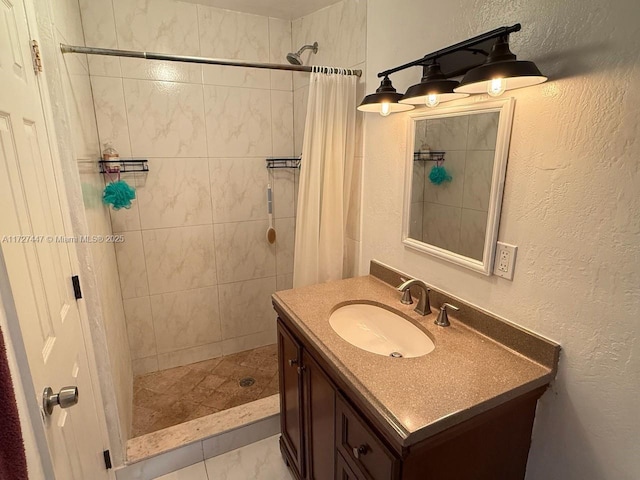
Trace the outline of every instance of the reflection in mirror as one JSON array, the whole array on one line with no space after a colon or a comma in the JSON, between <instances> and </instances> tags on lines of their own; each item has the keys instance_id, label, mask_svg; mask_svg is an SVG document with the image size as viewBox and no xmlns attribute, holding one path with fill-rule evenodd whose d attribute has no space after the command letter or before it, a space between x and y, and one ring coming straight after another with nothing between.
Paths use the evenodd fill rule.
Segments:
<instances>
[{"instance_id":1,"label":"reflection in mirror","mask_svg":"<svg viewBox=\"0 0 640 480\"><path fill-rule=\"evenodd\" d=\"M487 222L499 119L500 113L494 111L447 117L416 120L415 125L414 156L410 214L409 237L414 239L479 261L483 260Z\"/></svg>"},{"instance_id":2,"label":"reflection in mirror","mask_svg":"<svg viewBox=\"0 0 640 480\"><path fill-rule=\"evenodd\" d=\"M497 239L513 112L514 99L507 98L469 104L408 113L409 131L407 151L402 241L408 247L488 275L492 273Z\"/></svg>"}]
</instances>

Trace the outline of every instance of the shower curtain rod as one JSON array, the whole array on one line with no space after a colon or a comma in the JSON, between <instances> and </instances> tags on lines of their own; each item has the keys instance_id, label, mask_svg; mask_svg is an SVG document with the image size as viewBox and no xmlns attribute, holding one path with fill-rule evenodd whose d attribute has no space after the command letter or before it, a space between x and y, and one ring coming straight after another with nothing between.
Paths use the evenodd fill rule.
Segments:
<instances>
[{"instance_id":1,"label":"shower curtain rod","mask_svg":"<svg viewBox=\"0 0 640 480\"><path fill-rule=\"evenodd\" d=\"M62 53L78 53L94 55L101 55L123 57L139 58L157 60L183 62L219 65L266 69L295 71L304 72L312 72L314 67L281 64L248 62L239 60L219 59L193 56L175 55L147 52L89 47L60 44ZM329 73L332 69L334 73L343 73L347 75L353 75L361 77L363 70L355 69L348 69L336 67L321 67L316 66L315 68L324 73Z\"/></svg>"}]
</instances>

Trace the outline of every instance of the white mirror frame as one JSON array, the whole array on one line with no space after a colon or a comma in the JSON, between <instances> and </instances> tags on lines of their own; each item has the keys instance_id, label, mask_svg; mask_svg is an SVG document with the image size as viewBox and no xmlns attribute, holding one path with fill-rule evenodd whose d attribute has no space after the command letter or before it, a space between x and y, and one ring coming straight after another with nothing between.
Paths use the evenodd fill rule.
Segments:
<instances>
[{"instance_id":1,"label":"white mirror frame","mask_svg":"<svg viewBox=\"0 0 640 480\"><path fill-rule=\"evenodd\" d=\"M506 98L467 105L447 107L416 111L408 114L407 160L405 166L405 194L403 219L402 242L408 247L440 258L470 269L488 276L492 274L498 233L504 184L511 132L515 99L511 98ZM425 243L409 237L411 194L414 158L414 149L416 122L422 120L491 112L499 112L499 118L496 145L484 248L482 262L439 247Z\"/></svg>"}]
</instances>

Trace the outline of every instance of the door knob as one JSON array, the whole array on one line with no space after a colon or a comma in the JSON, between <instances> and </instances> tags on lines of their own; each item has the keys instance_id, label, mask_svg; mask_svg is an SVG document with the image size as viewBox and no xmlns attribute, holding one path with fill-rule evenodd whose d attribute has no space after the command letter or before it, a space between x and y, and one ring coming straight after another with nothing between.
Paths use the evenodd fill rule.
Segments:
<instances>
[{"instance_id":1,"label":"door knob","mask_svg":"<svg viewBox=\"0 0 640 480\"><path fill-rule=\"evenodd\" d=\"M46 387L43 393L43 410L47 415L51 415L55 406L58 405L62 408L68 408L78 403L78 388L74 386L63 387L56 395L50 387Z\"/></svg>"}]
</instances>

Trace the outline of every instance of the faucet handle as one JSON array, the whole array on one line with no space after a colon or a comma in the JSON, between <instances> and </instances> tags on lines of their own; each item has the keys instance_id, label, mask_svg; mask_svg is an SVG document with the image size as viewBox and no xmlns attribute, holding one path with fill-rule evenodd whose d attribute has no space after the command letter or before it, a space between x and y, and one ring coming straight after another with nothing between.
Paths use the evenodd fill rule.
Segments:
<instances>
[{"instance_id":1,"label":"faucet handle","mask_svg":"<svg viewBox=\"0 0 640 480\"><path fill-rule=\"evenodd\" d=\"M440 312L437 318L434 322L437 326L447 327L451 325L449 321L447 312L447 308L457 311L459 311L459 308L455 306L448 303L443 303L441 307Z\"/></svg>"},{"instance_id":2,"label":"faucet handle","mask_svg":"<svg viewBox=\"0 0 640 480\"><path fill-rule=\"evenodd\" d=\"M400 276L400 278L403 283L399 286L398 285L397 290L403 292L402 298L401 299L401 303L407 305L413 304L413 300L411 294L410 288L405 288L403 291L402 287L407 281L408 280Z\"/></svg>"}]
</instances>

